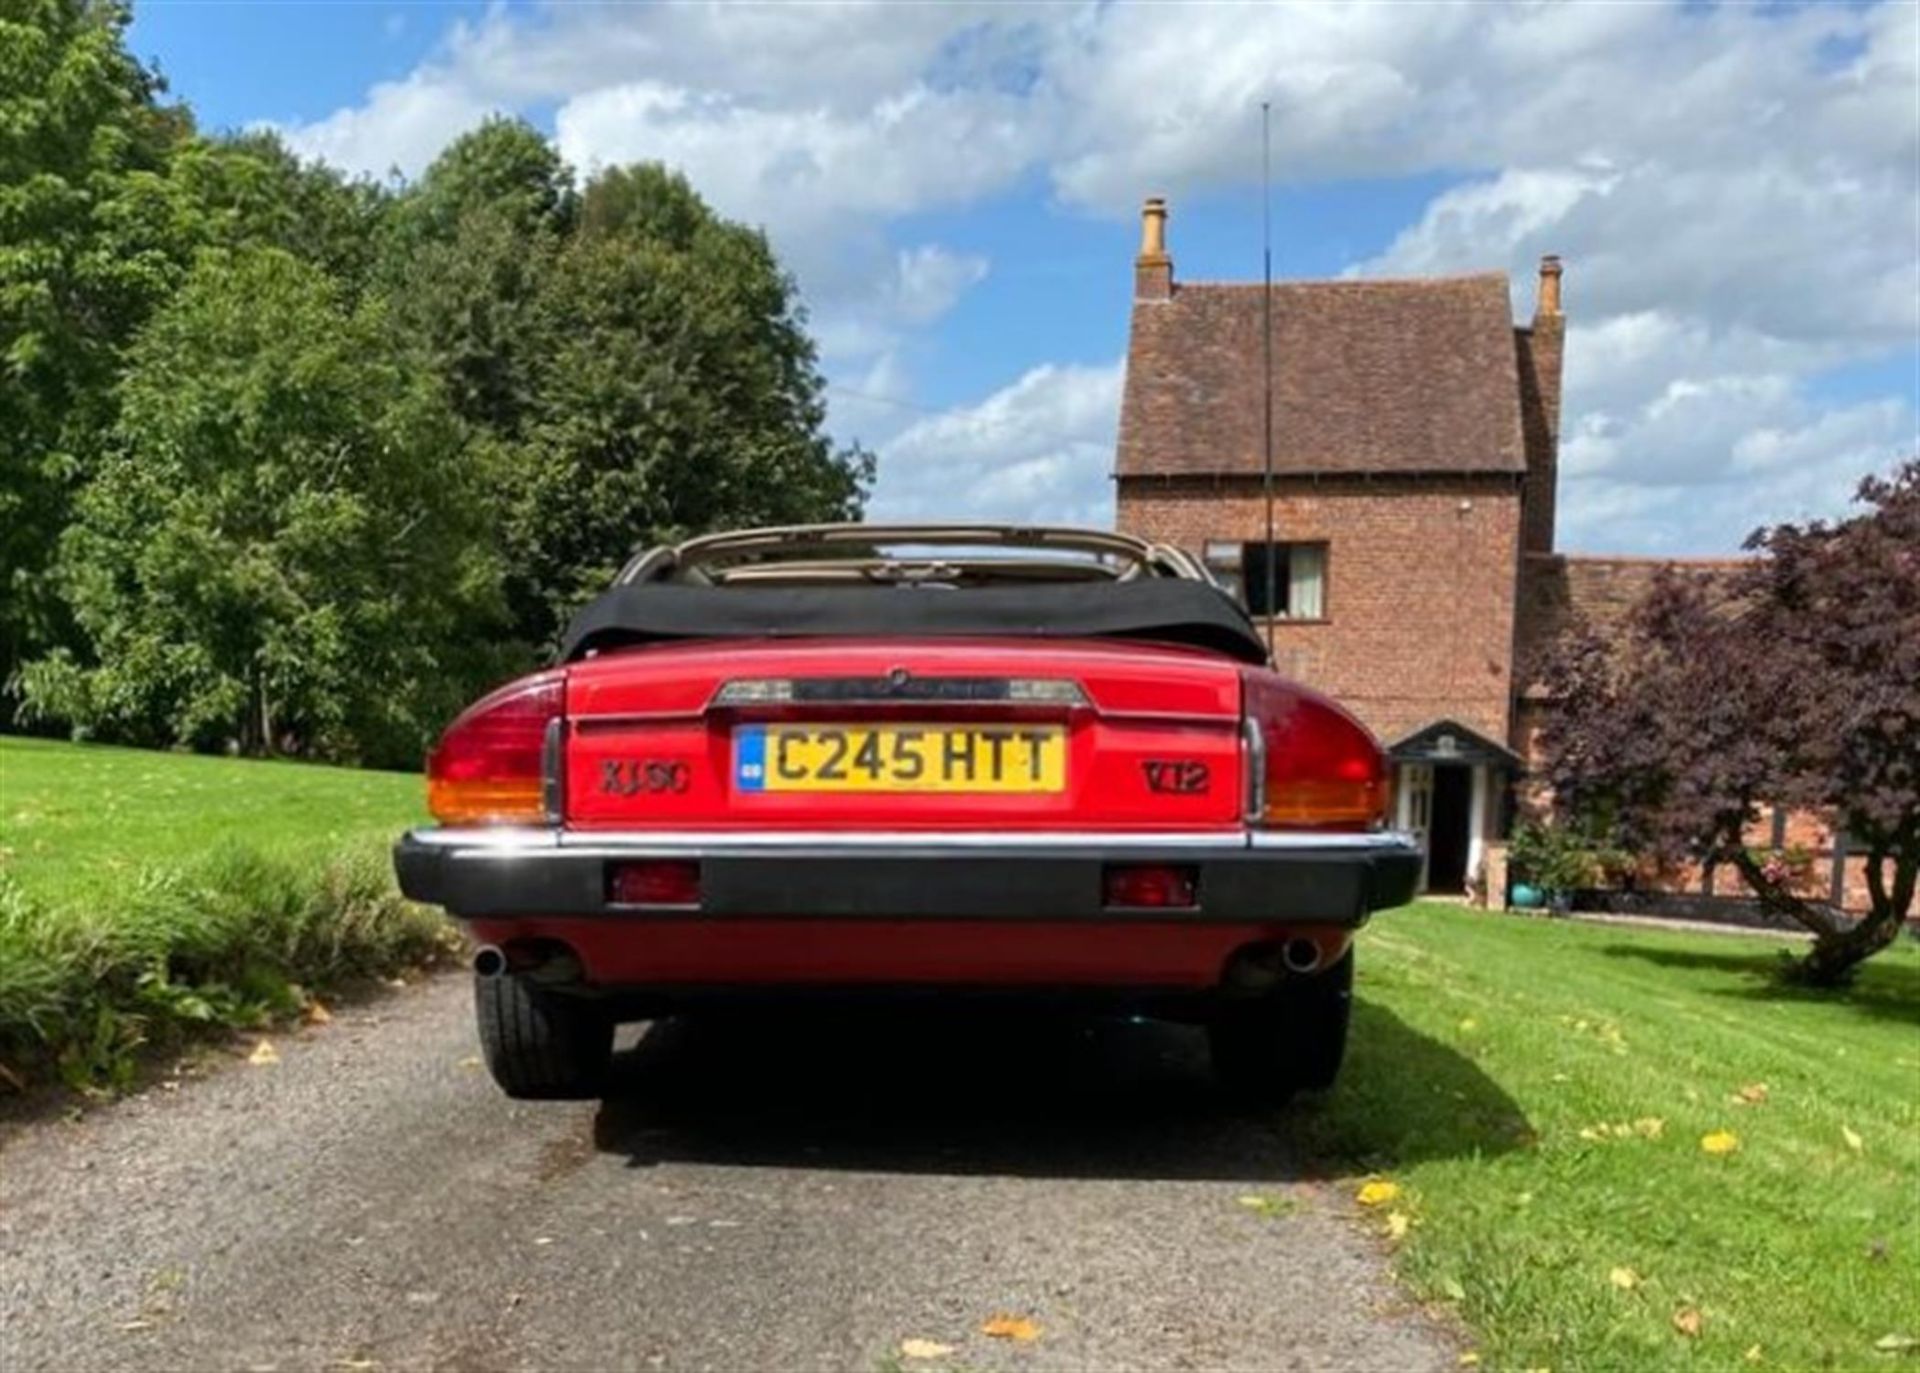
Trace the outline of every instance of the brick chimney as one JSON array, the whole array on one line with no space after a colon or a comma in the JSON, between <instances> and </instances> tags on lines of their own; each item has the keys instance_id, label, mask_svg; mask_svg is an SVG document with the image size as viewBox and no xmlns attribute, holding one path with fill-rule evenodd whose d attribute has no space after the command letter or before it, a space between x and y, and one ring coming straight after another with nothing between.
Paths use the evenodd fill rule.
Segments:
<instances>
[{"instance_id":1,"label":"brick chimney","mask_svg":"<svg viewBox=\"0 0 1920 1373\"><path fill-rule=\"evenodd\" d=\"M1558 458L1565 324L1561 302L1563 266L1558 256L1548 255L1540 261L1535 314L1530 327L1515 328L1520 377L1522 424L1528 468L1522 484L1522 549L1527 552L1552 553L1555 539Z\"/></svg>"},{"instance_id":2,"label":"brick chimney","mask_svg":"<svg viewBox=\"0 0 1920 1373\"><path fill-rule=\"evenodd\" d=\"M1142 231L1140 252L1136 260L1135 300L1165 300L1170 298L1172 290L1172 260L1166 249L1166 222L1168 215L1165 199L1153 196L1145 201L1142 211Z\"/></svg>"}]
</instances>

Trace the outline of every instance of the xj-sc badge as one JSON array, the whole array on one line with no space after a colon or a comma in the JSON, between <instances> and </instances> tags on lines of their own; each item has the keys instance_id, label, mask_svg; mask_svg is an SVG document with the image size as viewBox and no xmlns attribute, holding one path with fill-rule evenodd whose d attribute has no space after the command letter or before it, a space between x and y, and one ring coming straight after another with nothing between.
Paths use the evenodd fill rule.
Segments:
<instances>
[{"instance_id":1,"label":"xj-sc badge","mask_svg":"<svg viewBox=\"0 0 1920 1373\"><path fill-rule=\"evenodd\" d=\"M679 761L637 760L602 760L600 789L603 794L630 796L642 793L681 793L687 790L690 780L688 765Z\"/></svg>"},{"instance_id":2,"label":"xj-sc badge","mask_svg":"<svg viewBox=\"0 0 1920 1373\"><path fill-rule=\"evenodd\" d=\"M1149 791L1165 794L1200 794L1210 789L1210 770L1207 762L1190 759L1164 760L1158 759L1143 760L1142 766Z\"/></svg>"}]
</instances>

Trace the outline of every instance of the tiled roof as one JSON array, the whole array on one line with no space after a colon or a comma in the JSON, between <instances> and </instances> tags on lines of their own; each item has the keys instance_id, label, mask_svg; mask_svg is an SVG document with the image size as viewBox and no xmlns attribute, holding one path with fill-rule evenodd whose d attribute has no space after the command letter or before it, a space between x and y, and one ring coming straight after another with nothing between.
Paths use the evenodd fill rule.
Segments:
<instances>
[{"instance_id":1,"label":"tiled roof","mask_svg":"<svg viewBox=\"0 0 1920 1373\"><path fill-rule=\"evenodd\" d=\"M1524 472L1525 466L1514 328L1505 273L1432 279L1282 283L1273 288L1274 470L1282 474ZM1116 466L1120 476L1246 474L1262 471L1262 305L1260 285L1177 284L1166 299L1139 299L1134 306Z\"/></svg>"},{"instance_id":2,"label":"tiled roof","mask_svg":"<svg viewBox=\"0 0 1920 1373\"><path fill-rule=\"evenodd\" d=\"M1628 616L1662 573L1711 577L1733 572L1751 562L1743 557L1665 559L1648 557L1526 554L1522 561L1516 613L1516 662L1525 695L1536 698L1544 694L1538 675L1547 655L1575 628L1584 628L1608 639L1620 632Z\"/></svg>"}]
</instances>

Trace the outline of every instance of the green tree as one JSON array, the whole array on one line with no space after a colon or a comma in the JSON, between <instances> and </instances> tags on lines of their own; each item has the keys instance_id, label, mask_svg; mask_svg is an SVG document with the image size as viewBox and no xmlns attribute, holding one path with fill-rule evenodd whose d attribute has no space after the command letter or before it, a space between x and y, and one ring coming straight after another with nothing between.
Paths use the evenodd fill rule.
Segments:
<instances>
[{"instance_id":1,"label":"green tree","mask_svg":"<svg viewBox=\"0 0 1920 1373\"><path fill-rule=\"evenodd\" d=\"M543 361L555 346L538 302L557 254L577 219L570 171L540 133L522 122L496 118L456 140L394 205L384 227L383 286L393 300L397 319L415 334L445 381L456 410L491 442L510 442L517 438L532 407Z\"/></svg>"},{"instance_id":2,"label":"green tree","mask_svg":"<svg viewBox=\"0 0 1920 1373\"><path fill-rule=\"evenodd\" d=\"M530 645L552 643L573 609L604 586L636 544L731 524L856 518L872 473L871 456L857 449L837 453L822 431L821 381L796 295L761 233L716 216L682 177L650 164L603 171L575 195L568 170L538 132L517 121L493 120L455 142L393 208L381 278L476 438L472 453L496 490L515 634Z\"/></svg>"},{"instance_id":3,"label":"green tree","mask_svg":"<svg viewBox=\"0 0 1920 1373\"><path fill-rule=\"evenodd\" d=\"M186 262L202 247L275 246L317 266L354 292L369 288L378 256L377 241L392 201L388 191L366 179L351 180L321 162L303 162L271 131L187 139L176 149L167 172L174 217L170 232Z\"/></svg>"},{"instance_id":4,"label":"green tree","mask_svg":"<svg viewBox=\"0 0 1920 1373\"><path fill-rule=\"evenodd\" d=\"M582 200L582 227L555 259L541 300L550 347L531 389L533 406L506 472L505 546L509 551L510 588L523 633L540 642L556 636L574 608L604 586L635 546L729 525L857 518L873 473L872 457L858 448L837 452L823 431L822 383L796 294L761 233L716 216L681 177L655 165L605 171L587 185Z\"/></svg>"},{"instance_id":5,"label":"green tree","mask_svg":"<svg viewBox=\"0 0 1920 1373\"><path fill-rule=\"evenodd\" d=\"M73 493L112 414L111 388L126 341L180 279L183 262L168 232L172 217L165 179L170 153L192 131L184 111L159 105L162 83L124 50L127 7L109 0L11 0L0 13L0 683L7 681L23 657L65 637L69 626L47 572Z\"/></svg>"},{"instance_id":6,"label":"green tree","mask_svg":"<svg viewBox=\"0 0 1920 1373\"><path fill-rule=\"evenodd\" d=\"M546 231L565 234L575 222L578 208L572 171L545 136L524 120L495 115L448 145L409 191L393 222L393 231L399 239L452 239L464 217L479 209L501 215L518 232Z\"/></svg>"},{"instance_id":7,"label":"green tree","mask_svg":"<svg viewBox=\"0 0 1920 1373\"><path fill-rule=\"evenodd\" d=\"M98 661L90 666L59 650L24 671L28 709L132 741L408 764L464 697L507 666L498 651L475 647L500 639L499 575L481 473L463 457L463 431L431 374L405 345L377 296L354 302L323 270L275 247L206 251L177 297L158 313L131 351L112 448L83 492L60 554L61 578Z\"/></svg>"},{"instance_id":8,"label":"green tree","mask_svg":"<svg viewBox=\"0 0 1920 1373\"><path fill-rule=\"evenodd\" d=\"M1612 832L1622 849L1654 859L1730 865L1765 908L1796 920L1815 937L1809 951L1793 965L1795 977L1820 986L1846 982L1861 962L1893 944L1906 923L1920 885L1920 459L1887 478L1869 478L1858 489L1861 512L1841 521L1778 526L1753 533L1746 546L1757 554L1741 571L1717 581L1668 575L1657 580L1615 635L1576 634L1549 667L1558 705L1545 735L1556 807ZM1799 867L1787 853L1757 853L1750 844L1769 805L1827 815L1864 860L1869 902L1856 921L1801 884Z\"/></svg>"}]
</instances>

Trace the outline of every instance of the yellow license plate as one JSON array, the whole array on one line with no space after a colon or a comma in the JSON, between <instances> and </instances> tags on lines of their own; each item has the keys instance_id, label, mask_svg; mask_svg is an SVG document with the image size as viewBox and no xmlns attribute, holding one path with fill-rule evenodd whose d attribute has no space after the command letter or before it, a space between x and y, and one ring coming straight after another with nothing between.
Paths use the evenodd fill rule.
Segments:
<instances>
[{"instance_id":1,"label":"yellow license plate","mask_svg":"<svg viewBox=\"0 0 1920 1373\"><path fill-rule=\"evenodd\" d=\"M1066 732L1063 726L1015 724L975 726L896 724L873 725L771 724L736 727L733 737L735 786L742 791L998 793L1044 793L1064 791L1066 772Z\"/></svg>"}]
</instances>

